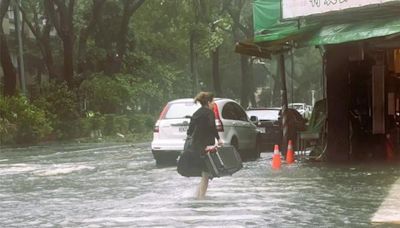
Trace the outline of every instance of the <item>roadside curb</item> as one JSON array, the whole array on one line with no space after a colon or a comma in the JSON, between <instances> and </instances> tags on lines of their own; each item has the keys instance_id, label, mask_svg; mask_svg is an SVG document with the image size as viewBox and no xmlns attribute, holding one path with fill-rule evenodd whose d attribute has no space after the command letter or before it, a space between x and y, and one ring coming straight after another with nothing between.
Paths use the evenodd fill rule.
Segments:
<instances>
[{"instance_id":1,"label":"roadside curb","mask_svg":"<svg viewBox=\"0 0 400 228\"><path fill-rule=\"evenodd\" d=\"M390 190L388 195L382 203L376 212L373 216L371 220L372 223L383 224L400 224L400 210L399 212L400 206L400 177L392 186Z\"/></svg>"}]
</instances>

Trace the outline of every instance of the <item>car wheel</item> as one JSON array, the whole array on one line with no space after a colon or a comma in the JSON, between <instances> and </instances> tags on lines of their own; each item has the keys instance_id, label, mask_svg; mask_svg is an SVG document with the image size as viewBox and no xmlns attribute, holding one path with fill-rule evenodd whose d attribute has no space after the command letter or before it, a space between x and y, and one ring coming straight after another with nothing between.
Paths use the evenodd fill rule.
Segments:
<instances>
[{"instance_id":1,"label":"car wheel","mask_svg":"<svg viewBox=\"0 0 400 228\"><path fill-rule=\"evenodd\" d=\"M257 138L256 142L253 148L254 149L249 149L248 151L248 155L249 159L254 160L260 158L261 148L261 144L259 139Z\"/></svg>"},{"instance_id":2,"label":"car wheel","mask_svg":"<svg viewBox=\"0 0 400 228\"><path fill-rule=\"evenodd\" d=\"M239 147L237 138L235 137L233 138L232 139L230 143L237 151L239 151Z\"/></svg>"}]
</instances>

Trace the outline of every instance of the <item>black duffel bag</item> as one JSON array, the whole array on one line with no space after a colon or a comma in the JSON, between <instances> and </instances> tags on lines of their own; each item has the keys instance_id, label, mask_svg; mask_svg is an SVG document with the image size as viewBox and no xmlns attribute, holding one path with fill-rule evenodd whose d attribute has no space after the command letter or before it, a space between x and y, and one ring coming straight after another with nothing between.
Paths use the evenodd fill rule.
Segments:
<instances>
[{"instance_id":1,"label":"black duffel bag","mask_svg":"<svg viewBox=\"0 0 400 228\"><path fill-rule=\"evenodd\" d=\"M200 163L201 161L198 157L195 150L194 149L192 136L188 136L185 141L183 153L182 152L178 160L177 167L177 172L181 175L187 177L200 177L202 171L201 167L202 167Z\"/></svg>"}]
</instances>

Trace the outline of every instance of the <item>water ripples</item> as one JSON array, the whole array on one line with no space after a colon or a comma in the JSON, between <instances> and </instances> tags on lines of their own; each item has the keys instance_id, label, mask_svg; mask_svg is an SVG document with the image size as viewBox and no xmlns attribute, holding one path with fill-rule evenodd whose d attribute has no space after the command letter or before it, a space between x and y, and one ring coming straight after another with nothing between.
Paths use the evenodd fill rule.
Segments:
<instances>
[{"instance_id":1,"label":"water ripples","mask_svg":"<svg viewBox=\"0 0 400 228\"><path fill-rule=\"evenodd\" d=\"M178 175L175 167L156 168L148 143L138 146L122 145L113 145L100 148L88 148L80 145L75 151L72 146L65 150L58 148L39 148L43 153L33 148L31 152L18 150L27 156L15 155L10 151L0 154L0 227L52 227L56 226L67 227L300 227L369 227L371 218L387 194L391 186L400 175L400 171L396 165L369 165L353 164L337 166L301 163L289 166L285 165L278 171L272 170L270 166L271 154L266 153L256 161L246 162L242 170L230 177L216 178L210 181L209 189L205 200L197 200L194 196L200 178L186 178Z\"/></svg>"}]
</instances>

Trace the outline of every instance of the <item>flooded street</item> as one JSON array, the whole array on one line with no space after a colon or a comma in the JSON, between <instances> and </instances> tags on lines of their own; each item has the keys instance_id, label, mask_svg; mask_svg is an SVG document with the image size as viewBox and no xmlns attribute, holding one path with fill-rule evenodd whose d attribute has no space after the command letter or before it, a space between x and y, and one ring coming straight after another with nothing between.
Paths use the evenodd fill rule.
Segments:
<instances>
[{"instance_id":1,"label":"flooded street","mask_svg":"<svg viewBox=\"0 0 400 228\"><path fill-rule=\"evenodd\" d=\"M371 219L387 195L392 185L400 176L400 170L397 163L368 163L360 164L328 165L324 163L298 163L290 166L284 165L281 170L275 171L270 168L271 153L263 153L261 159L244 163L244 168L230 177L216 178L211 181L205 200L196 200L194 197L199 178L187 178L179 176L175 167L157 168L148 144L130 145L60 145L48 147L34 147L27 149L3 149L0 153L0 227L209 227L310 227L314 226L329 227L372 227Z\"/></svg>"}]
</instances>

